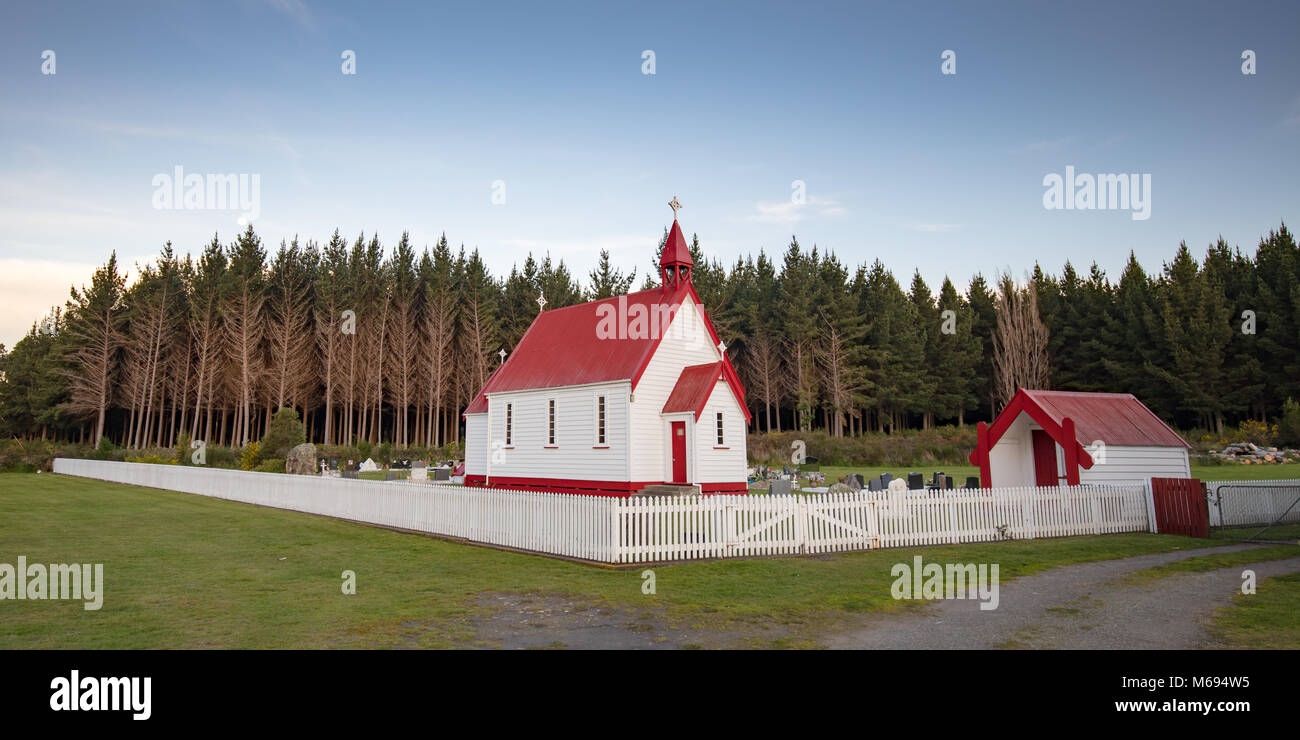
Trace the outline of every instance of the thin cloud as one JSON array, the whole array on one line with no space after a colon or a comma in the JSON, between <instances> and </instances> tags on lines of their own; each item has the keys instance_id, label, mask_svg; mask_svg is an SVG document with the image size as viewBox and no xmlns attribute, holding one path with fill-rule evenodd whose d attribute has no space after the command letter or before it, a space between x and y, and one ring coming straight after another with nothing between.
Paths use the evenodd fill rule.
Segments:
<instances>
[{"instance_id":1,"label":"thin cloud","mask_svg":"<svg viewBox=\"0 0 1300 740\"><path fill-rule=\"evenodd\" d=\"M908 226L909 230L925 233L946 233L955 231L961 228L962 224L915 223Z\"/></svg>"},{"instance_id":2,"label":"thin cloud","mask_svg":"<svg viewBox=\"0 0 1300 740\"><path fill-rule=\"evenodd\" d=\"M747 220L768 223L782 223L787 224L800 222L812 215L827 217L842 216L848 212L838 201L809 196L804 202L784 201L755 203L754 211Z\"/></svg>"}]
</instances>

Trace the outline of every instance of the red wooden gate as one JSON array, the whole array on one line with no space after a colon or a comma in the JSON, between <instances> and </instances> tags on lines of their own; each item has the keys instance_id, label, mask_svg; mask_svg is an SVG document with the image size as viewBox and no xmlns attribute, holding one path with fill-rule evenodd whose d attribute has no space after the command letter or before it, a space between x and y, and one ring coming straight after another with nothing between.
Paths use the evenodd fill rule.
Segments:
<instances>
[{"instance_id":1,"label":"red wooden gate","mask_svg":"<svg viewBox=\"0 0 1300 740\"><path fill-rule=\"evenodd\" d=\"M1158 532L1166 534L1178 534L1195 537L1209 537L1209 521L1207 503L1200 480L1195 479L1151 478L1154 506Z\"/></svg>"}]
</instances>

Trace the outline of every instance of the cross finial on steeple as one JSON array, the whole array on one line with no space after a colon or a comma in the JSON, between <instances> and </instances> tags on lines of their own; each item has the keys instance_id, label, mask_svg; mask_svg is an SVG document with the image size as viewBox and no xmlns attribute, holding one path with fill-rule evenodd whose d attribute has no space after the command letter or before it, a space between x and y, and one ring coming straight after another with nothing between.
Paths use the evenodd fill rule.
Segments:
<instances>
[{"instance_id":1,"label":"cross finial on steeple","mask_svg":"<svg viewBox=\"0 0 1300 740\"><path fill-rule=\"evenodd\" d=\"M547 302L543 294L539 292L539 295L537 299L537 302L539 306L539 310L543 310Z\"/></svg>"},{"instance_id":2,"label":"cross finial on steeple","mask_svg":"<svg viewBox=\"0 0 1300 740\"><path fill-rule=\"evenodd\" d=\"M677 217L677 211L683 207L678 201L674 194L674 197L668 204L672 209L674 213L674 221Z\"/></svg>"},{"instance_id":3,"label":"cross finial on steeple","mask_svg":"<svg viewBox=\"0 0 1300 740\"><path fill-rule=\"evenodd\" d=\"M725 353L727 347L724 342L720 340L717 347L720 353Z\"/></svg>"},{"instance_id":4,"label":"cross finial on steeple","mask_svg":"<svg viewBox=\"0 0 1300 740\"><path fill-rule=\"evenodd\" d=\"M507 352L502 348L499 352L498 354L500 358L501 363L504 363L504 360L507 354Z\"/></svg>"}]
</instances>

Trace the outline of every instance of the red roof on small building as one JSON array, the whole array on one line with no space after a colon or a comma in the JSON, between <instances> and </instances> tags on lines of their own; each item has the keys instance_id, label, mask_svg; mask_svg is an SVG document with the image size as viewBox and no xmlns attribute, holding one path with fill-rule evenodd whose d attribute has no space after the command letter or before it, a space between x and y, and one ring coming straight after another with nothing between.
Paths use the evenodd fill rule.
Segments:
<instances>
[{"instance_id":1,"label":"red roof on small building","mask_svg":"<svg viewBox=\"0 0 1300 740\"><path fill-rule=\"evenodd\" d=\"M1190 447L1186 441L1132 394L1033 390L1020 390L1057 424L1067 417L1074 420L1077 438L1087 445L1098 439L1111 446L1151 446Z\"/></svg>"}]
</instances>

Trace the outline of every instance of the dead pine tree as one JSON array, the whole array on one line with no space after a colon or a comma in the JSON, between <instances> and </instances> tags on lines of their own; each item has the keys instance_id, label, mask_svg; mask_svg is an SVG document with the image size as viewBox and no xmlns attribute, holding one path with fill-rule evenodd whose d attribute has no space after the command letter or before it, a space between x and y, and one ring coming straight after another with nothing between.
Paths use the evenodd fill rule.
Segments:
<instances>
[{"instance_id":1,"label":"dead pine tree","mask_svg":"<svg viewBox=\"0 0 1300 740\"><path fill-rule=\"evenodd\" d=\"M1005 273L999 278L996 308L996 330L994 334L994 384L1000 406L1006 406L1019 388L1032 389L1048 389L1050 382L1050 370L1048 354L1048 331L1040 318L1036 295L1031 286L1017 286L1009 274Z\"/></svg>"}]
</instances>

